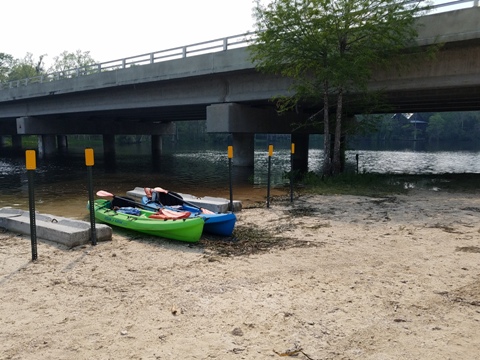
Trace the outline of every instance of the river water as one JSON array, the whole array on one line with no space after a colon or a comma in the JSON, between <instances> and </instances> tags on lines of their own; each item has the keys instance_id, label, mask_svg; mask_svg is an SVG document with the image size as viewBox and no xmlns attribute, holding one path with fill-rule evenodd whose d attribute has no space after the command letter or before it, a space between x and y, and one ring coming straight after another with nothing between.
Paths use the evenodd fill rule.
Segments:
<instances>
[{"instance_id":1,"label":"river water","mask_svg":"<svg viewBox=\"0 0 480 360\"><path fill-rule=\"evenodd\" d=\"M284 177L284 173L290 171L290 149L288 145L274 147L273 157L268 158L268 146L257 143L255 150L255 169L233 168L231 173L226 149L180 148L167 143L164 147L164 152L160 158L152 159L149 144L118 145L115 163L104 162L101 145L94 149L96 164L91 168L94 192L104 190L121 196L135 187L152 187L159 186L172 191L188 193L198 196L216 196L229 198L229 186L231 181L234 200L246 200L265 199L268 176L267 172L269 160L271 167L272 196L276 190L285 193L281 186L289 183ZM85 162L84 149L90 145L70 146L67 154L51 156L47 159L37 159L37 167L34 171L35 197L36 210L45 213L75 218L88 219L86 204L88 197L88 172ZM351 150L346 153L347 170L374 173L436 174L449 173L480 173L480 150L444 151L413 150L411 146L393 150ZM28 210L28 180L24 154L3 156L0 160L0 207L10 206ZM322 156L321 143L313 143L309 152L309 171L320 173Z\"/></svg>"}]
</instances>

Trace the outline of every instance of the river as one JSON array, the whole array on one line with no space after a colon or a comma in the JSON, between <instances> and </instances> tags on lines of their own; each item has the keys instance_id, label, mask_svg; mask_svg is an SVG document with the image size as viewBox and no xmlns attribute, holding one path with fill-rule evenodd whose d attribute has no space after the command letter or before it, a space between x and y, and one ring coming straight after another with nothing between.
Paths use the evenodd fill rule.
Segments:
<instances>
[{"instance_id":1,"label":"river","mask_svg":"<svg viewBox=\"0 0 480 360\"><path fill-rule=\"evenodd\" d=\"M197 196L217 196L229 198L229 185L232 181L233 196L235 200L252 200L265 198L268 175L268 148L263 144L255 144L255 169L233 168L231 177L227 149L185 148L166 144L162 157L152 160L150 153L150 144L143 143L131 145L117 145L116 163L104 163L101 145L94 149L95 161L92 171L94 191L105 190L118 195L125 195L126 191L138 187L151 187L160 186L168 190L193 194ZM88 197L88 174L83 150L90 145L70 146L67 154L52 156L47 159L37 159L37 167L34 174L36 209L41 212L77 218L88 219L86 204ZM480 173L480 150L444 151L414 150L411 145L395 149L372 150L368 149L346 151L347 170L372 173L434 174L451 173ZM28 210L28 182L24 154L14 156L4 155L0 161L0 207L11 206ZM290 149L288 145L275 147L271 160L271 174L272 196L277 188L283 193L282 185L289 184L283 175L290 170ZM320 172L322 153L320 142L312 142L309 154L309 171Z\"/></svg>"}]
</instances>

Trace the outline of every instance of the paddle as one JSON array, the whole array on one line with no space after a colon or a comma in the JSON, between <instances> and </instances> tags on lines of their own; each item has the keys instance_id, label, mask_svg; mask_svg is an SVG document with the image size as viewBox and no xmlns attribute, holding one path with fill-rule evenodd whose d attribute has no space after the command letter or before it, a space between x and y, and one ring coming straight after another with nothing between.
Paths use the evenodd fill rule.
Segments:
<instances>
[{"instance_id":1,"label":"paddle","mask_svg":"<svg viewBox=\"0 0 480 360\"><path fill-rule=\"evenodd\" d=\"M184 202L184 203L201 211L207 214L214 214L214 212L204 208L202 208L192 203L185 201L183 198L160 187L156 187L152 190L159 192L162 192L171 196L179 200Z\"/></svg>"}]
</instances>

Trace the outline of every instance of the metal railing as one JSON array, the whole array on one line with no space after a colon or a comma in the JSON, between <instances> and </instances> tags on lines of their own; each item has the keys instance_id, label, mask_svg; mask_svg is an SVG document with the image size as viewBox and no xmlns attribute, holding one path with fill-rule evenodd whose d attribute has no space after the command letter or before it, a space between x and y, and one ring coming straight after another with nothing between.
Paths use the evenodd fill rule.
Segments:
<instances>
[{"instance_id":1,"label":"metal railing","mask_svg":"<svg viewBox=\"0 0 480 360\"><path fill-rule=\"evenodd\" d=\"M255 33L249 32L243 34L226 37L169 49L124 58L105 62L87 65L81 67L69 69L18 80L3 83L0 83L0 90L26 86L37 83L45 83L65 79L69 79L92 74L122 69L126 69L130 67L152 64L159 62L184 58L192 56L223 51L246 46Z\"/></svg>"},{"instance_id":2,"label":"metal railing","mask_svg":"<svg viewBox=\"0 0 480 360\"><path fill-rule=\"evenodd\" d=\"M202 42L134 56L84 66L51 73L44 74L29 78L1 83L0 84L0 90L15 88L37 83L43 83L66 79L70 79L102 72L129 68L134 66L138 66L157 63L164 61L180 59L192 56L229 50L242 47L246 47L255 35L254 31L241 34ZM478 7L480 0L435 0L431 14L473 7Z\"/></svg>"}]
</instances>

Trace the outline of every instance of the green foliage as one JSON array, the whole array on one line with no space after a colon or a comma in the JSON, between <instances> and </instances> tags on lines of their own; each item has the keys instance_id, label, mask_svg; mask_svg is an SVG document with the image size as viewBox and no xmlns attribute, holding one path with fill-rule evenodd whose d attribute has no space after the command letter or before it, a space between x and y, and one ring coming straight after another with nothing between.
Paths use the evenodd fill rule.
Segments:
<instances>
[{"instance_id":1,"label":"green foliage","mask_svg":"<svg viewBox=\"0 0 480 360\"><path fill-rule=\"evenodd\" d=\"M79 69L85 74L94 73L97 70L92 67L96 62L90 55L90 51L84 51L78 50L75 52L70 52L66 51L62 52L59 56L54 57L54 62L53 66L49 70L49 72L54 72L62 74L64 76L74 76L77 74L70 73L66 70Z\"/></svg>"},{"instance_id":2,"label":"green foliage","mask_svg":"<svg viewBox=\"0 0 480 360\"><path fill-rule=\"evenodd\" d=\"M149 136L141 135L118 135L115 140L120 144L138 144L144 141L147 141L148 137Z\"/></svg>"},{"instance_id":3,"label":"green foliage","mask_svg":"<svg viewBox=\"0 0 480 360\"><path fill-rule=\"evenodd\" d=\"M446 120L443 118L441 114L434 114L436 115L430 117L428 125L426 129L427 134L428 134L430 139L437 140L442 136L440 135L444 132Z\"/></svg>"},{"instance_id":4,"label":"green foliage","mask_svg":"<svg viewBox=\"0 0 480 360\"><path fill-rule=\"evenodd\" d=\"M196 121L182 121L176 122L177 132L175 136L175 140L180 144L203 143L214 146L217 145L226 145L228 142L229 134L224 134L206 133L206 120L198 120Z\"/></svg>"},{"instance_id":5,"label":"green foliage","mask_svg":"<svg viewBox=\"0 0 480 360\"><path fill-rule=\"evenodd\" d=\"M43 62L44 55L40 56L38 60L34 58L33 54L27 53L23 59L19 60L14 60L11 67L9 72L7 81L12 81L19 80L36 77L44 73Z\"/></svg>"},{"instance_id":6,"label":"green foliage","mask_svg":"<svg viewBox=\"0 0 480 360\"><path fill-rule=\"evenodd\" d=\"M403 183L394 180L391 175L373 174L362 174L344 173L334 177L317 177L313 174L309 174L307 182L302 182L306 187L304 191L317 194L331 195L336 194L346 194L378 197L392 194L404 193L406 189Z\"/></svg>"},{"instance_id":7,"label":"green foliage","mask_svg":"<svg viewBox=\"0 0 480 360\"><path fill-rule=\"evenodd\" d=\"M467 112L422 113L415 115L426 122L426 124L415 125L408 119L398 114L385 114L374 116L358 116L355 123L359 128L351 133L356 134L352 139L358 139L362 138L374 141L383 141L410 140L414 139L416 134L416 139L422 139L434 142L441 141L477 141L480 137L480 111L471 111Z\"/></svg>"},{"instance_id":8,"label":"green foliage","mask_svg":"<svg viewBox=\"0 0 480 360\"><path fill-rule=\"evenodd\" d=\"M176 123L177 131L176 140L181 141L186 143L195 142L204 142L206 138L206 121L180 121Z\"/></svg>"},{"instance_id":9,"label":"green foliage","mask_svg":"<svg viewBox=\"0 0 480 360\"><path fill-rule=\"evenodd\" d=\"M14 81L18 80L29 79L29 81L37 81L33 79L46 74L43 61L46 55L41 55L37 60L31 53L27 53L23 59L14 59L10 54L0 53L0 82ZM84 74L94 73L96 70L93 66L96 62L90 55L88 51L84 52L78 50L74 53L70 53L65 51L58 56L54 58L55 63L47 72L56 72L65 77L69 77L78 75L73 70L78 68Z\"/></svg>"},{"instance_id":10,"label":"green foliage","mask_svg":"<svg viewBox=\"0 0 480 360\"><path fill-rule=\"evenodd\" d=\"M10 72L15 62L13 56L5 53L0 53L0 83L7 81Z\"/></svg>"},{"instance_id":11,"label":"green foliage","mask_svg":"<svg viewBox=\"0 0 480 360\"><path fill-rule=\"evenodd\" d=\"M24 147L30 147L28 146L36 147L38 144L38 136L36 135L30 135L26 136L22 136L22 143Z\"/></svg>"},{"instance_id":12,"label":"green foliage","mask_svg":"<svg viewBox=\"0 0 480 360\"><path fill-rule=\"evenodd\" d=\"M328 195L334 195L338 194L349 195L355 195L375 197L382 197L405 193L413 189L419 189L435 191L462 192L480 192L480 174L447 174L425 175L383 174L342 174L334 178L317 177L315 181L311 180L310 184L303 188L301 192Z\"/></svg>"},{"instance_id":13,"label":"green foliage","mask_svg":"<svg viewBox=\"0 0 480 360\"><path fill-rule=\"evenodd\" d=\"M443 120L443 126L435 133L436 139L471 140L478 139L480 134L480 112L464 112L435 114L433 118L437 118L441 117ZM432 119L429 122L429 126Z\"/></svg>"}]
</instances>

